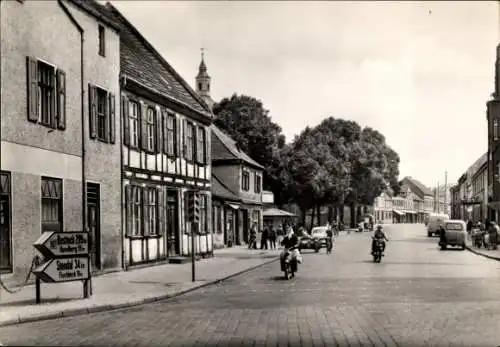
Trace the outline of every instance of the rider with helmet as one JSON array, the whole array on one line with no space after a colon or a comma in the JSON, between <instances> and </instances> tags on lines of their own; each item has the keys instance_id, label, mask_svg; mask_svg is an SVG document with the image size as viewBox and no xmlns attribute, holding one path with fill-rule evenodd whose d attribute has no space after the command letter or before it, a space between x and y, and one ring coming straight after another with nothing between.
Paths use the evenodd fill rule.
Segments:
<instances>
[{"instance_id":1,"label":"rider with helmet","mask_svg":"<svg viewBox=\"0 0 500 347\"><path fill-rule=\"evenodd\" d=\"M370 253L374 254L376 242L378 240L383 240L388 241L388 239L383 231L383 227L380 225L379 224L376 228L373 238L372 243L372 252ZM385 249L385 242L383 242L382 251L382 253Z\"/></svg>"}]
</instances>

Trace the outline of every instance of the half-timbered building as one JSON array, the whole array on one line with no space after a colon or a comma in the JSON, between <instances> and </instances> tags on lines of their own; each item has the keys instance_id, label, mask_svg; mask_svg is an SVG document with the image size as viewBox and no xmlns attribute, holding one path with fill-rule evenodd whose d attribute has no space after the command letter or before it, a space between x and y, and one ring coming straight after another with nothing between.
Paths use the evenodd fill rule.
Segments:
<instances>
[{"instance_id":1,"label":"half-timbered building","mask_svg":"<svg viewBox=\"0 0 500 347\"><path fill-rule=\"evenodd\" d=\"M121 25L120 38L121 63L120 68L122 124L122 140L123 228L124 232L123 245L125 267L143 263L163 261L169 258L188 255L191 251L190 225L186 220L185 204L187 191L196 190L201 193L200 220L200 231L195 240L195 253L212 254L211 198L210 187L211 167L210 152L212 112L206 104L125 17L109 3L108 8Z\"/></svg>"}]
</instances>

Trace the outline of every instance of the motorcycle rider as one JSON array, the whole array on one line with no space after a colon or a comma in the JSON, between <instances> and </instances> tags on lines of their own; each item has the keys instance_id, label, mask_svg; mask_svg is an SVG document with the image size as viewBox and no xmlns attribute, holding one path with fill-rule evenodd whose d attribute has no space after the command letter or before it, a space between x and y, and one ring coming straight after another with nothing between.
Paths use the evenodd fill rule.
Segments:
<instances>
[{"instance_id":1,"label":"motorcycle rider","mask_svg":"<svg viewBox=\"0 0 500 347\"><path fill-rule=\"evenodd\" d=\"M374 234L372 242L372 250L371 254L373 255L375 251L375 247L377 239L378 240L382 240L389 241L384 232L383 231L383 227L380 225L378 225ZM384 252L385 248L385 242L383 242L382 245L382 252Z\"/></svg>"},{"instance_id":2,"label":"motorcycle rider","mask_svg":"<svg viewBox=\"0 0 500 347\"><path fill-rule=\"evenodd\" d=\"M287 231L287 233L281 242L281 245L284 246L284 250L282 252L280 256L280 261L282 270L284 270L285 266L285 261L286 257L290 251L289 252L290 248L297 247L298 245L298 238L295 234L291 226L288 226ZM295 266L294 272L297 272L296 265Z\"/></svg>"},{"instance_id":3,"label":"motorcycle rider","mask_svg":"<svg viewBox=\"0 0 500 347\"><path fill-rule=\"evenodd\" d=\"M333 225L331 225L326 231L327 236L327 240L326 241L331 243L333 249L333 236L334 230L335 230Z\"/></svg>"}]
</instances>

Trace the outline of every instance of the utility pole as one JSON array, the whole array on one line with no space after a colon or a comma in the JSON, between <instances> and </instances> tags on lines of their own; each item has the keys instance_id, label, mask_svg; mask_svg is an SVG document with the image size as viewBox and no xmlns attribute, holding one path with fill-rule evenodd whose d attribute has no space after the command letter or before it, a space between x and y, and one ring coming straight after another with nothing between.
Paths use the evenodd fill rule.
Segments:
<instances>
[{"instance_id":1,"label":"utility pole","mask_svg":"<svg viewBox=\"0 0 500 347\"><path fill-rule=\"evenodd\" d=\"M445 178L444 195L444 213L447 214L448 214L447 197L447 171L445 171Z\"/></svg>"},{"instance_id":2,"label":"utility pole","mask_svg":"<svg viewBox=\"0 0 500 347\"><path fill-rule=\"evenodd\" d=\"M437 184L436 192L435 196L437 205L437 212L439 215L440 211L439 194L439 180Z\"/></svg>"}]
</instances>

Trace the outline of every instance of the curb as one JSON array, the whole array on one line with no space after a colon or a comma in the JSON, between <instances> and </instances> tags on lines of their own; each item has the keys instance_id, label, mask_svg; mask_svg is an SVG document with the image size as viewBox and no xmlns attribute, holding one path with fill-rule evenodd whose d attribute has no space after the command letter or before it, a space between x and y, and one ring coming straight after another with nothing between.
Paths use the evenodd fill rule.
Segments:
<instances>
[{"instance_id":1,"label":"curb","mask_svg":"<svg viewBox=\"0 0 500 347\"><path fill-rule=\"evenodd\" d=\"M33 322L84 315L102 312L118 310L151 303L159 301L171 299L205 287L219 283L231 278L256 269L263 266L267 265L279 260L279 256L277 257L259 264L217 279L211 280L177 292L168 294L164 294L152 297L138 299L127 302L115 304L105 304L91 307L70 309L58 312L50 313L44 313L28 317L19 317L1 322L0 323L0 327L2 327Z\"/></svg>"},{"instance_id":2,"label":"curb","mask_svg":"<svg viewBox=\"0 0 500 347\"><path fill-rule=\"evenodd\" d=\"M500 261L500 257L490 256L492 255L485 254L474 249L472 247L466 246L466 249L472 253L473 253L480 256L490 259L498 261Z\"/></svg>"}]
</instances>

